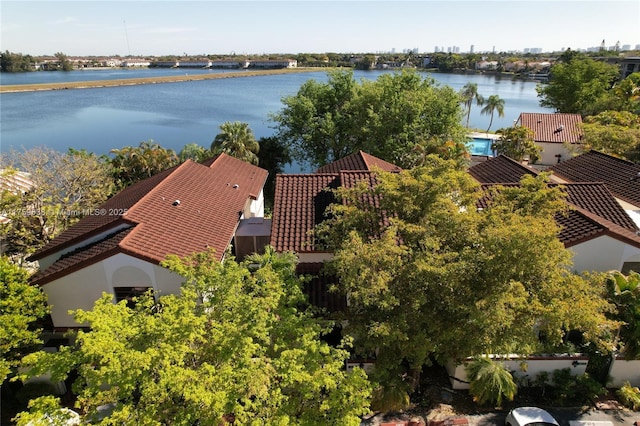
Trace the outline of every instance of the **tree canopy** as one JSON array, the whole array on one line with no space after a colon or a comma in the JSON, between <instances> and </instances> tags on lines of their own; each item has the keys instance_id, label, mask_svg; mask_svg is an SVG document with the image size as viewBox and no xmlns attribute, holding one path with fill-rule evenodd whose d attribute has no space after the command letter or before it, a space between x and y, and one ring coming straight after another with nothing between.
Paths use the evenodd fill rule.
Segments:
<instances>
[{"instance_id":1,"label":"tree canopy","mask_svg":"<svg viewBox=\"0 0 640 426\"><path fill-rule=\"evenodd\" d=\"M317 232L335 252L332 268L339 278L338 290L349 295L346 333L354 338L356 350L365 355L377 354L373 379L384 381L402 375L407 365L416 372L433 357L440 362L486 353L513 353L526 354L560 345L566 331L577 329L602 349L614 326L604 315L611 307L603 297L604 281L572 274L569 254L557 237L559 229L554 218L565 206L561 189L547 186L546 176L524 178L521 185L481 190L467 173L455 169L452 163L432 156L426 165L397 173L377 172L377 185L371 187L364 183L354 188L338 189L338 198L346 202L333 206L330 218Z\"/></svg>"},{"instance_id":2,"label":"tree canopy","mask_svg":"<svg viewBox=\"0 0 640 426\"><path fill-rule=\"evenodd\" d=\"M118 149L113 149L109 152L114 156L110 159L115 181L119 190L123 189L128 186L179 164L179 159L174 150L165 148L151 140L141 142L138 147L128 146Z\"/></svg>"},{"instance_id":3,"label":"tree canopy","mask_svg":"<svg viewBox=\"0 0 640 426\"><path fill-rule=\"evenodd\" d=\"M640 274L636 272L631 272L627 275L617 272L613 272L608 277L607 282L610 300L616 305L617 309L615 314L615 318L622 322L619 335L619 348L626 359L631 360L636 359L640 359Z\"/></svg>"},{"instance_id":4,"label":"tree canopy","mask_svg":"<svg viewBox=\"0 0 640 426\"><path fill-rule=\"evenodd\" d=\"M413 153L416 146L421 146L430 153L436 153L447 143L462 146L460 150L445 150L443 155L450 153L461 156L465 151L465 131L461 124L462 112L459 95L450 87L437 85L433 79L423 77L415 71L405 70L398 73L380 75L376 81L365 80L355 81L352 71L339 71L329 72L326 84L310 79L302 85L297 94L283 98L284 109L271 116L276 125L277 136L290 146L293 158L302 163L317 167L341 158L356 151L361 150L401 166L408 166L414 163Z\"/></svg>"},{"instance_id":5,"label":"tree canopy","mask_svg":"<svg viewBox=\"0 0 640 426\"><path fill-rule=\"evenodd\" d=\"M0 322L2 326L0 330L0 384L8 377L12 368L16 366L26 350L40 342L40 330L32 326L34 322L43 317L48 311L46 304L46 298L39 288L29 285L27 281L28 275L27 271L11 262L6 256L0 256Z\"/></svg>"},{"instance_id":6,"label":"tree canopy","mask_svg":"<svg viewBox=\"0 0 640 426\"><path fill-rule=\"evenodd\" d=\"M627 111L604 111L594 116L590 116L585 118L581 128L584 135L584 139L585 149L593 149L601 152L620 157L633 161L640 161L640 115Z\"/></svg>"},{"instance_id":7,"label":"tree canopy","mask_svg":"<svg viewBox=\"0 0 640 426\"><path fill-rule=\"evenodd\" d=\"M71 149L65 153L42 147L23 151L12 151L2 158L3 168L1 179L11 181L19 171L27 173L27 178L32 184L26 192L5 187L1 188L0 207L9 221L1 225L5 236L7 254L23 257L35 251L107 199L114 191L114 184L107 161L95 154Z\"/></svg>"},{"instance_id":8,"label":"tree canopy","mask_svg":"<svg viewBox=\"0 0 640 426\"><path fill-rule=\"evenodd\" d=\"M215 138L211 145L211 152L214 154L224 153L231 156L252 164L257 165L259 161L258 156L260 146L255 137L247 122L226 122L220 125L220 132Z\"/></svg>"},{"instance_id":9,"label":"tree canopy","mask_svg":"<svg viewBox=\"0 0 640 426\"><path fill-rule=\"evenodd\" d=\"M466 116L466 127L469 127L469 123L471 108L474 102L479 106L483 105L485 101L484 97L478 93L477 83L467 83L463 88L460 93L464 104L467 111Z\"/></svg>"},{"instance_id":10,"label":"tree canopy","mask_svg":"<svg viewBox=\"0 0 640 426\"><path fill-rule=\"evenodd\" d=\"M552 108L561 113L576 113L584 116L597 114L605 110L610 109L611 97L610 91L620 76L618 66L578 55L570 57L567 61L559 61L551 67L551 78L548 84L538 86L537 90L541 106Z\"/></svg>"},{"instance_id":11,"label":"tree canopy","mask_svg":"<svg viewBox=\"0 0 640 426\"><path fill-rule=\"evenodd\" d=\"M528 159L531 163L535 163L540 158L541 148L536 145L534 139L534 132L529 128L521 126L500 129L496 132L501 137L493 142L492 147L499 155L505 155L517 161L521 161Z\"/></svg>"},{"instance_id":12,"label":"tree canopy","mask_svg":"<svg viewBox=\"0 0 640 426\"><path fill-rule=\"evenodd\" d=\"M163 265L186 278L179 295L146 295L135 300L135 307L123 302L114 305L112 295L106 294L98 301L92 311L75 311L76 320L90 323L91 331L79 331L74 347L64 347L57 353L35 353L24 359L32 374L52 371L53 381L63 377L76 368L79 376L73 387L78 396L76 407L86 419L96 414L98 406L111 403L114 411L101 423L161 425L221 424L224 419L243 425L288 424L323 425L330 424L359 425L361 416L368 411L370 388L363 370L344 371L344 362L348 354L345 348L332 348L320 338L331 324L322 324L307 310L300 279L295 274L295 257L290 254L277 254L270 248L265 254L252 256L242 265L229 258L220 264L212 252L198 253L182 259L170 257ZM35 412L20 414L20 425L40 415L35 401Z\"/></svg>"},{"instance_id":13,"label":"tree canopy","mask_svg":"<svg viewBox=\"0 0 640 426\"><path fill-rule=\"evenodd\" d=\"M484 102L481 111L482 114L490 115L490 121L487 130L487 133L491 127L494 117L495 112L497 112L500 118L504 116L504 109L505 101L497 95L490 95Z\"/></svg>"}]
</instances>

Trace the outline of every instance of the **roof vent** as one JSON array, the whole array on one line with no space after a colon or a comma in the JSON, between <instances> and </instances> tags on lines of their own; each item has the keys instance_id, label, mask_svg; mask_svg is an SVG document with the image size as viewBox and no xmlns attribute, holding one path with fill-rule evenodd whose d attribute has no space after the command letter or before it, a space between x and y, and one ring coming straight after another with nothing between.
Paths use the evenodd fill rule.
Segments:
<instances>
[{"instance_id":1,"label":"roof vent","mask_svg":"<svg viewBox=\"0 0 640 426\"><path fill-rule=\"evenodd\" d=\"M234 184L233 187L234 189L238 189L239 187L239 185L238 184Z\"/></svg>"},{"instance_id":2,"label":"roof vent","mask_svg":"<svg viewBox=\"0 0 640 426\"><path fill-rule=\"evenodd\" d=\"M172 204L173 206L177 206L180 205L180 200L175 200Z\"/></svg>"}]
</instances>

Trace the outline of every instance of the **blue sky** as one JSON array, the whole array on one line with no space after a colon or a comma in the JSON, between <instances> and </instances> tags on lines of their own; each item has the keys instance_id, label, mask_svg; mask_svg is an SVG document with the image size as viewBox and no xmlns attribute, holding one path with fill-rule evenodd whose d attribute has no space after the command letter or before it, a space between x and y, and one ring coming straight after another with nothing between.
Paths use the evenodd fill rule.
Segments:
<instances>
[{"instance_id":1,"label":"blue sky","mask_svg":"<svg viewBox=\"0 0 640 426\"><path fill-rule=\"evenodd\" d=\"M598 47L604 38L606 45L640 45L640 0L556 1L530 0L489 1L485 0L343 1L175 1L152 0L130 1L14 1L0 0L0 50L35 55L44 55L62 52L68 55L180 55L244 53L386 52L417 48L421 52L433 52L436 47L459 46L461 52L468 52L472 44L476 52L522 50L526 48L541 48L545 51Z\"/></svg>"}]
</instances>

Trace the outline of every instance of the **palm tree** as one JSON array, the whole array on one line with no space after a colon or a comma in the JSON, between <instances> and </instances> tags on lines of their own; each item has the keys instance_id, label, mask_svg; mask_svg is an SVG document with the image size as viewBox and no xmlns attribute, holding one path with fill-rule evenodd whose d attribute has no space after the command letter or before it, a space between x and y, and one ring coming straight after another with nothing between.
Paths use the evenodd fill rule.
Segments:
<instances>
[{"instance_id":1,"label":"palm tree","mask_svg":"<svg viewBox=\"0 0 640 426\"><path fill-rule=\"evenodd\" d=\"M476 83L467 83L463 88L460 93L467 111L466 127L469 127L470 112L474 99L478 106L482 106L485 101L483 96L478 93Z\"/></svg>"},{"instance_id":2,"label":"palm tree","mask_svg":"<svg viewBox=\"0 0 640 426\"><path fill-rule=\"evenodd\" d=\"M477 358L466 366L465 370L470 384L469 392L480 405L490 402L502 406L503 399L513 400L517 392L517 386L512 375L503 363L492 360L485 356Z\"/></svg>"},{"instance_id":3,"label":"palm tree","mask_svg":"<svg viewBox=\"0 0 640 426\"><path fill-rule=\"evenodd\" d=\"M487 100L485 106L482 108L481 113L489 115L490 113L491 117L490 122L488 127L487 132L488 133L493 121L494 116L494 112L497 111L500 117L504 117L504 109L505 101L497 95L491 95Z\"/></svg>"},{"instance_id":4,"label":"palm tree","mask_svg":"<svg viewBox=\"0 0 640 426\"><path fill-rule=\"evenodd\" d=\"M250 128L248 123L240 122L225 122L220 127L221 132L215 138L211 145L211 151L215 154L224 153L257 166L258 160L259 144Z\"/></svg>"}]
</instances>

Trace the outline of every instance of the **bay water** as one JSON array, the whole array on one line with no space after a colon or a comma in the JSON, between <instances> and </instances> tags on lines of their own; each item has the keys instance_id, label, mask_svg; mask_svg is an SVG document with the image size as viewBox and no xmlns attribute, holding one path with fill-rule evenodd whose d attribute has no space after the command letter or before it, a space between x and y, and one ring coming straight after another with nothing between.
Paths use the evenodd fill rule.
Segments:
<instances>
[{"instance_id":1,"label":"bay water","mask_svg":"<svg viewBox=\"0 0 640 426\"><path fill-rule=\"evenodd\" d=\"M310 79L325 83L327 76L324 71L310 72L130 86L0 94L0 152L45 146L65 152L68 148L82 149L99 154L108 154L111 149L137 145L141 142L151 140L165 147L179 151L185 144L194 143L208 147L219 132L219 126L226 121L247 122L257 138L273 136L274 124L269 117L283 107L281 100L284 96L295 95L302 84ZM425 77L434 78L439 85L447 85L458 91L469 82L477 84L479 93L486 98L495 94L505 101L504 116L494 115L491 131L511 126L522 112L554 112L539 106L535 82L477 74L457 74L423 73ZM116 70L0 74L1 85L146 77L177 74L212 72L242 72L221 70L190 70L162 69ZM469 127L487 130L491 116L480 113L481 107L473 104ZM387 71L354 71L355 79L375 79ZM304 171L300 165L292 164L285 169L290 173Z\"/></svg>"}]
</instances>

